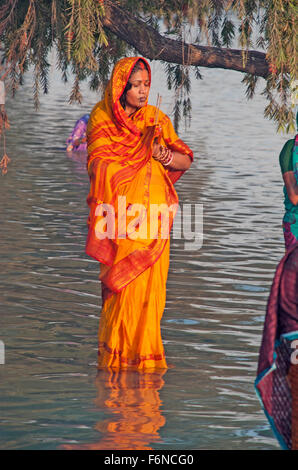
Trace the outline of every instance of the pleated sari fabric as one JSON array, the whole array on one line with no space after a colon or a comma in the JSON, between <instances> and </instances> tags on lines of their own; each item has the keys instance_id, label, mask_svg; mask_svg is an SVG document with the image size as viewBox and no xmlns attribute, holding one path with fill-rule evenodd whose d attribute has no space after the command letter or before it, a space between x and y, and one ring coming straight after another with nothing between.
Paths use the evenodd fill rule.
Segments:
<instances>
[{"instance_id":1,"label":"pleated sari fabric","mask_svg":"<svg viewBox=\"0 0 298 470\"><path fill-rule=\"evenodd\" d=\"M178 198L174 184L184 172L166 170L161 164L152 158L152 147L154 139L169 147L193 158L192 152L187 145L178 138L168 117L155 107L147 104L138 110L130 117L126 114L119 101L133 68L140 57L131 57L120 60L115 66L103 100L96 105L91 113L87 129L88 155L88 171L90 179L90 189L87 200L90 210L88 221L89 228L85 252L100 262L100 277L102 288L102 306L98 336L98 368L167 368L161 336L160 325L166 299L166 283L169 265L169 234L178 206ZM142 58L147 65L150 79L150 65Z\"/></svg>"},{"instance_id":2,"label":"pleated sari fabric","mask_svg":"<svg viewBox=\"0 0 298 470\"><path fill-rule=\"evenodd\" d=\"M269 295L258 363L258 373L255 383L256 391L272 429L282 448L288 450L292 449L298 450L298 241L288 249L288 250L277 266Z\"/></svg>"}]
</instances>

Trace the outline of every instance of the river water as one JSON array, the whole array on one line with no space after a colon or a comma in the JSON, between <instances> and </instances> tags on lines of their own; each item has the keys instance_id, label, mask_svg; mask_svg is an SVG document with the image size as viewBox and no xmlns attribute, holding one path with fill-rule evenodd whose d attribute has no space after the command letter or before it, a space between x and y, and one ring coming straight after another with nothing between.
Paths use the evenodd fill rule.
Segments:
<instances>
[{"instance_id":1,"label":"river water","mask_svg":"<svg viewBox=\"0 0 298 470\"><path fill-rule=\"evenodd\" d=\"M85 86L83 105L68 105L69 86L65 86L53 68L49 95L41 96L41 107L36 113L32 101L32 82L29 75L14 101L8 98L7 109L11 123L7 136L8 155L12 158L7 175L0 178L1 224L0 246L1 280L1 322L0 339L5 344L5 364L0 365L0 400L1 404L0 447L6 449L211 449L279 449L253 389L266 304L275 268L284 251L281 221L283 213L281 176L278 164L278 154L287 136L277 134L273 123L263 119L264 100L260 93L251 101L246 100L239 72L201 69L205 80L192 82L192 120L190 128L181 127L179 134L195 152L195 163L176 185L181 204L203 204L204 238L201 248L185 250L185 239L172 239L171 258L167 289L167 303L162 322L162 333L169 369L164 373L97 373L97 330L101 301L98 263L85 255L88 181L84 155L69 156L64 152L65 142L76 120L91 109L99 97ZM158 63L152 63L153 79L150 102L155 105L157 92L162 94L162 110L170 115L173 102L172 94L166 88L163 70Z\"/></svg>"}]
</instances>

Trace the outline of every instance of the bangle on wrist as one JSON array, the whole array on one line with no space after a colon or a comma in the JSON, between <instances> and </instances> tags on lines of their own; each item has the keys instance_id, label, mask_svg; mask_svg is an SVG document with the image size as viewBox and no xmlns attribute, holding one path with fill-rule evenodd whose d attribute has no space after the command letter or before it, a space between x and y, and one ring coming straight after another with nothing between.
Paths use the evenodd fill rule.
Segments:
<instances>
[{"instance_id":1,"label":"bangle on wrist","mask_svg":"<svg viewBox=\"0 0 298 470\"><path fill-rule=\"evenodd\" d=\"M159 150L159 154L157 156L153 156L153 158L160 162L163 166L169 166L172 161L174 156L172 151L168 148L163 146L160 146Z\"/></svg>"},{"instance_id":2,"label":"bangle on wrist","mask_svg":"<svg viewBox=\"0 0 298 470\"><path fill-rule=\"evenodd\" d=\"M167 161L162 164L165 166L167 166L171 164L173 160L174 155L173 154L173 153L169 148L168 151L169 149Z\"/></svg>"}]
</instances>

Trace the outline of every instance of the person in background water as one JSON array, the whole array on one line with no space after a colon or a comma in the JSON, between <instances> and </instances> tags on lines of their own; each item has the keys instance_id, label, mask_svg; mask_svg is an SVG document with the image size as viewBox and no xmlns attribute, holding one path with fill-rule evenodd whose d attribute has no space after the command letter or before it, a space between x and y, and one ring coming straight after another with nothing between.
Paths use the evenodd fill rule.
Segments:
<instances>
[{"instance_id":1,"label":"person in background water","mask_svg":"<svg viewBox=\"0 0 298 470\"><path fill-rule=\"evenodd\" d=\"M283 220L283 228L286 251L298 240L298 133L296 137L287 141L280 153L279 160L284 182L284 196L285 214ZM296 114L297 127L298 125L298 111Z\"/></svg>"},{"instance_id":2,"label":"person in background water","mask_svg":"<svg viewBox=\"0 0 298 470\"><path fill-rule=\"evenodd\" d=\"M86 131L89 118L89 114L86 114L79 119L78 119L76 123L72 132L66 142L67 146L66 148L67 152L78 151L85 151L87 150L87 146Z\"/></svg>"}]
</instances>

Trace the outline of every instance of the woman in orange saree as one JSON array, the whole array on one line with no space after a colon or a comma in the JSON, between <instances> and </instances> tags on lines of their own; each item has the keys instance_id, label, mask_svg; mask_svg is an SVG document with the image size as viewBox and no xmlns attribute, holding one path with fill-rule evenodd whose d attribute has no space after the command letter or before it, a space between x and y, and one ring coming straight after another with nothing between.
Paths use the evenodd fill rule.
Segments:
<instances>
[{"instance_id":1,"label":"woman in orange saree","mask_svg":"<svg viewBox=\"0 0 298 470\"><path fill-rule=\"evenodd\" d=\"M90 188L87 200L90 210L88 221L89 228L86 244L86 253L100 262L100 277L102 288L102 309L100 317L98 336L98 368L135 368L140 370L151 368L168 368L161 337L160 324L166 302L166 286L169 264L169 236L174 217L178 207L178 198L174 184L189 167L193 158L192 150L176 135L170 120L162 111L147 103L151 80L150 64L142 57L123 58L115 65L103 99L92 110L87 128L88 158L88 172L90 179Z\"/></svg>"}]
</instances>

